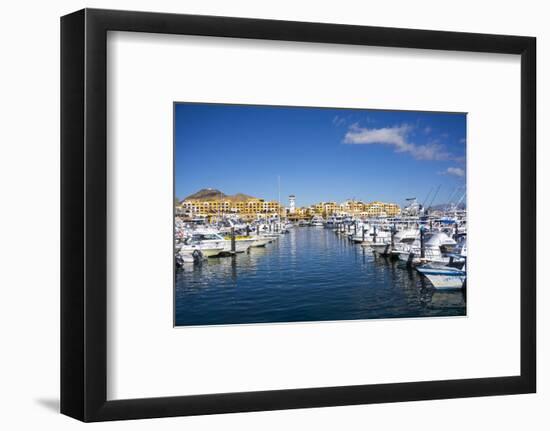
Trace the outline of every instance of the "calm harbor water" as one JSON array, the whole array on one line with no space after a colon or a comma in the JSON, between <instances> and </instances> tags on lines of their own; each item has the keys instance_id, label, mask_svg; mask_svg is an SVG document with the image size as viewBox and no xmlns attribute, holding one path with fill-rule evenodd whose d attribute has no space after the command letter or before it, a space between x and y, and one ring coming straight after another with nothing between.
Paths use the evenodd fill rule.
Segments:
<instances>
[{"instance_id":1,"label":"calm harbor water","mask_svg":"<svg viewBox=\"0 0 550 431\"><path fill-rule=\"evenodd\" d=\"M294 228L277 241L262 248L251 248L249 252L231 257L210 258L200 264L187 264L176 272L175 306L175 322L176 326L313 321L442 316L460 316L466 314L466 301L462 291L436 291L418 272L390 259L373 256L371 251L334 234L331 230L312 227Z\"/></svg>"}]
</instances>

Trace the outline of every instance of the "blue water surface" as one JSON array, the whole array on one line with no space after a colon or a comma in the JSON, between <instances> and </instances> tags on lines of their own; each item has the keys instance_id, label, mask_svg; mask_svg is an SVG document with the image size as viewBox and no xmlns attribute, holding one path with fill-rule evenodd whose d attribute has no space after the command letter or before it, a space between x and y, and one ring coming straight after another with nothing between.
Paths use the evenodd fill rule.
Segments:
<instances>
[{"instance_id":1,"label":"blue water surface","mask_svg":"<svg viewBox=\"0 0 550 431\"><path fill-rule=\"evenodd\" d=\"M175 326L320 321L466 315L466 300L464 291L435 291L427 280L416 271L388 258L376 257L370 252L327 229L311 227L299 227L264 248L251 248L249 252L230 257L209 258L201 264L186 264L175 273Z\"/></svg>"}]
</instances>

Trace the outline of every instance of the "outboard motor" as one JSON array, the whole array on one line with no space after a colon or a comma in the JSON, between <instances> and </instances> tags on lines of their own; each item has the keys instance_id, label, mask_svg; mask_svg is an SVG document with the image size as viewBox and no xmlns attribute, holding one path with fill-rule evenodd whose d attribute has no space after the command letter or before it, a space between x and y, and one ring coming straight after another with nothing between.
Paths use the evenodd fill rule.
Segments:
<instances>
[{"instance_id":1,"label":"outboard motor","mask_svg":"<svg viewBox=\"0 0 550 431\"><path fill-rule=\"evenodd\" d=\"M204 256L201 250L197 249L195 249L192 253L193 258L195 263L198 263L204 260Z\"/></svg>"}]
</instances>

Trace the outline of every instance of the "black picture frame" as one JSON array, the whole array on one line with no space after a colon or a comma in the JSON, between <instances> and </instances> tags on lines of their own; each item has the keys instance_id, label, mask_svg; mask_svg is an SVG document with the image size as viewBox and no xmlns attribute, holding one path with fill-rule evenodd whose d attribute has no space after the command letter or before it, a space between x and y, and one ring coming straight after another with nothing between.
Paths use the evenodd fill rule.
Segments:
<instances>
[{"instance_id":1,"label":"black picture frame","mask_svg":"<svg viewBox=\"0 0 550 431\"><path fill-rule=\"evenodd\" d=\"M84 9L61 18L61 413L83 421L99 421L315 407L529 393L536 392L536 38L526 37L267 20L90 9ZM122 31L357 45L512 54L521 55L521 260L520 264L521 326L521 375L484 378L296 389L119 400L107 401L107 152L107 31Z\"/></svg>"}]
</instances>

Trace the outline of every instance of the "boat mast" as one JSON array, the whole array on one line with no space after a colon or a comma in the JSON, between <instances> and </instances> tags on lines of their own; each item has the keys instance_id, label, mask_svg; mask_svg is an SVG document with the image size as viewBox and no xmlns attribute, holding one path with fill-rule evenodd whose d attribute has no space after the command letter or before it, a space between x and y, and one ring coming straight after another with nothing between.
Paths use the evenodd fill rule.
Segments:
<instances>
[{"instance_id":1,"label":"boat mast","mask_svg":"<svg viewBox=\"0 0 550 431\"><path fill-rule=\"evenodd\" d=\"M434 201L438 194L441 187L441 184L439 184L428 206L428 208L431 207Z\"/></svg>"}]
</instances>

